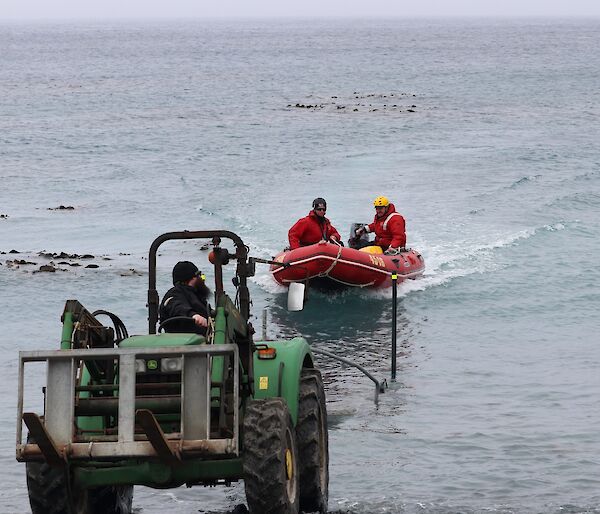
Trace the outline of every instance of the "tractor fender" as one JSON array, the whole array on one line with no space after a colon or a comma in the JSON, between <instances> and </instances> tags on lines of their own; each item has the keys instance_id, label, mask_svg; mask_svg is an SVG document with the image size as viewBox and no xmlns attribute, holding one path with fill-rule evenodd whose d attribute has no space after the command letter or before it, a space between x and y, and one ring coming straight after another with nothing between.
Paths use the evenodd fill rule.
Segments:
<instances>
[{"instance_id":1,"label":"tractor fender","mask_svg":"<svg viewBox=\"0 0 600 514\"><path fill-rule=\"evenodd\" d=\"M256 345L260 348L262 344L276 349L276 356L271 359L260 359L258 350L254 352L254 399L281 397L287 401L294 425L297 423L300 380L302 369L307 368L314 368L314 362L309 345L304 338L297 337L286 341L279 341L257 342Z\"/></svg>"}]
</instances>

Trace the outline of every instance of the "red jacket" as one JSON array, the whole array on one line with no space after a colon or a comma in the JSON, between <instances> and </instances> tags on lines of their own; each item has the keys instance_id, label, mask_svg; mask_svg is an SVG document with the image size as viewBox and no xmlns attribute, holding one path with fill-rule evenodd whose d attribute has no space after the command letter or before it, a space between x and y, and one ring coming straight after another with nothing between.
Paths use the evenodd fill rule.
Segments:
<instances>
[{"instance_id":1,"label":"red jacket","mask_svg":"<svg viewBox=\"0 0 600 514\"><path fill-rule=\"evenodd\" d=\"M406 243L405 222L403 216L396 212L394 204L389 204L388 212L380 218L375 215L374 221L366 227L368 232L375 232L375 238L374 244L380 246L385 250L390 246L395 248L404 247Z\"/></svg>"},{"instance_id":2,"label":"red jacket","mask_svg":"<svg viewBox=\"0 0 600 514\"><path fill-rule=\"evenodd\" d=\"M325 217L321 218L316 215L314 211L310 211L309 215L298 220L290 229L288 233L289 243L292 250L302 246L306 246L317 243L322 240L329 241L332 236L340 240L340 236L336 229L331 224L328 218Z\"/></svg>"}]
</instances>

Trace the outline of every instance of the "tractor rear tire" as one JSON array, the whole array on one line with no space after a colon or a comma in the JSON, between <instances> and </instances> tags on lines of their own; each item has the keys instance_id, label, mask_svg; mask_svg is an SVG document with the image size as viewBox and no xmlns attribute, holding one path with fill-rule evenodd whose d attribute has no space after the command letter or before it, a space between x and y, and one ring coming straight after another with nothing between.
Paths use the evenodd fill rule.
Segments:
<instances>
[{"instance_id":1,"label":"tractor rear tire","mask_svg":"<svg viewBox=\"0 0 600 514\"><path fill-rule=\"evenodd\" d=\"M299 485L298 460L295 431L287 404L281 397L249 401L246 407L243 425L243 469L247 502L250 514L297 514L299 510Z\"/></svg>"},{"instance_id":2,"label":"tractor rear tire","mask_svg":"<svg viewBox=\"0 0 600 514\"><path fill-rule=\"evenodd\" d=\"M85 490L71 490L70 495L65 470L50 466L44 462L26 462L26 469L27 486L32 514L129 514L132 510L133 486L129 485L113 486L106 486ZM33 442L33 438L28 437L28 442Z\"/></svg>"},{"instance_id":3,"label":"tractor rear tire","mask_svg":"<svg viewBox=\"0 0 600 514\"><path fill-rule=\"evenodd\" d=\"M298 421L296 427L296 434L298 446L300 477L300 510L304 512L316 512L323 514L327 513L329 476L328 469L329 460L328 445L327 414L323 382L320 372L315 369L306 369L302 371L300 388L298 412Z\"/></svg>"}]
</instances>

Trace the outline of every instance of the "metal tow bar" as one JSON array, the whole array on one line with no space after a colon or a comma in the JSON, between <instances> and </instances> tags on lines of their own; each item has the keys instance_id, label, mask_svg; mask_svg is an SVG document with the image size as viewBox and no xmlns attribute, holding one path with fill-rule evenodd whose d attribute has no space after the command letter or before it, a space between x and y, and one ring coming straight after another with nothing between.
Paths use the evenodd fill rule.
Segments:
<instances>
[{"instance_id":1,"label":"metal tow bar","mask_svg":"<svg viewBox=\"0 0 600 514\"><path fill-rule=\"evenodd\" d=\"M379 394L385 392L385 388L387 388L387 380L385 379L381 382L376 379L373 375L362 366L345 358L324 350L318 349L311 349L312 353L319 355L320 354L344 363L359 370L372 381L375 385L375 391L374 400L375 404L379 404L378 403Z\"/></svg>"}]
</instances>

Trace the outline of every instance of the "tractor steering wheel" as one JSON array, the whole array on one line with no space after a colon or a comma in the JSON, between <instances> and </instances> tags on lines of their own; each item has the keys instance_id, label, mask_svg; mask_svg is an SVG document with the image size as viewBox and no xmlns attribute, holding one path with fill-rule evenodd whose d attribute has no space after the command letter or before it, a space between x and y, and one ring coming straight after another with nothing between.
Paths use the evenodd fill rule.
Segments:
<instances>
[{"instance_id":1,"label":"tractor steering wheel","mask_svg":"<svg viewBox=\"0 0 600 514\"><path fill-rule=\"evenodd\" d=\"M165 326L172 322L177 321L189 321L195 328L195 322L193 318L188 316L176 316L167 319L161 322L158 327L157 331L161 333L161 330L165 330ZM194 333L194 330L190 331Z\"/></svg>"}]
</instances>

